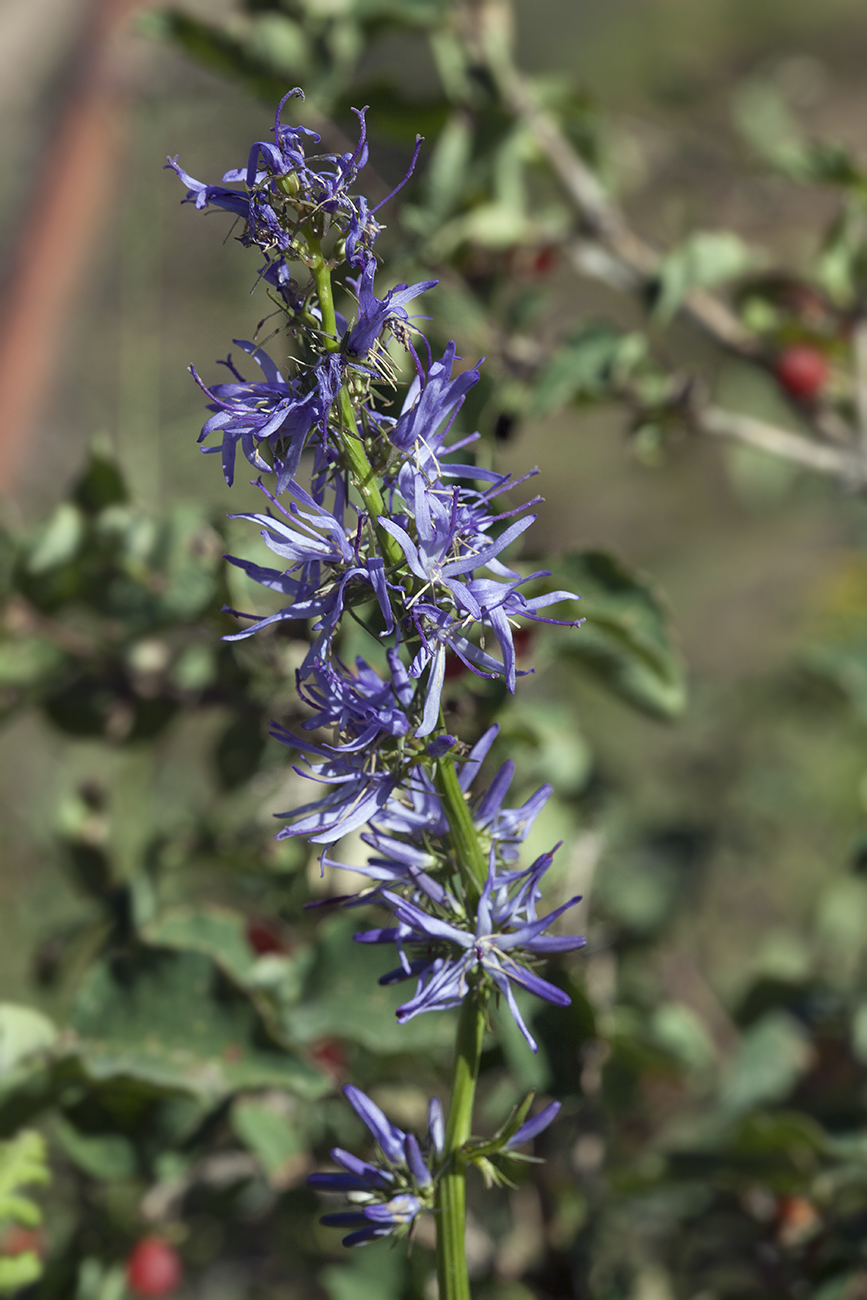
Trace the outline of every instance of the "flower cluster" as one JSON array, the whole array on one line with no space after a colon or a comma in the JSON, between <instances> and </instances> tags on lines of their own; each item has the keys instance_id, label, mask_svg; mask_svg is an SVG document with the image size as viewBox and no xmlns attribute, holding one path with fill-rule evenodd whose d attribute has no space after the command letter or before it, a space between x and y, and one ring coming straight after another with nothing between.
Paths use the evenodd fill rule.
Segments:
<instances>
[{"instance_id":1,"label":"flower cluster","mask_svg":"<svg viewBox=\"0 0 867 1300\"><path fill-rule=\"evenodd\" d=\"M536 911L553 851L523 870L516 866L519 849L551 791L544 786L518 808L505 807L515 766L507 761L482 794L471 788L498 732L494 725L469 749L444 727L442 698L448 660L516 690L515 629L528 621L577 626L582 620L549 618L547 609L578 597L564 590L525 595L527 582L550 576L545 569L523 576L504 556L533 523L536 498L514 507L506 496L537 472L515 479L460 455L479 435L454 436L456 419L479 376L479 365L464 367L452 342L435 358L410 313L435 280L377 290L374 245L381 228L374 208L351 190L367 159L365 109L357 112L361 133L353 152L313 154L320 136L280 122L285 99L276 112L273 141L254 143L246 167L227 171L220 186L200 183L169 159L195 207L226 209L242 223L240 239L265 254L260 275L294 345L292 356L274 358L255 342L235 341L262 375L248 380L228 356L229 380L208 385L193 371L212 412L200 432L205 452L219 452L227 484L234 480L238 450L253 468L264 499L262 511L235 516L255 525L274 559L265 565L229 556L248 577L279 596L279 608L264 617L233 611L244 624L230 639L242 639L289 621L310 620L311 644L297 675L297 690L309 713L299 736L274 723L273 736L304 755L298 772L323 789L308 803L287 813L279 838L302 835L322 846L322 863L335 865L328 852L345 834L365 828L371 889L362 896L390 910L394 923L357 933L358 942L395 945L399 964L381 982L417 978L416 994L398 1009L398 1019L502 994L529 1045L536 1046L515 999L516 987L563 1006L569 997L533 969L541 957L581 946L581 937L546 933L577 898L539 918ZM345 1094L379 1144L379 1163L366 1163L339 1149L331 1153L342 1173L313 1175L315 1187L347 1192L359 1209L326 1217L324 1222L351 1228L346 1245L409 1230L418 1213L431 1204L442 1146L439 1112L432 1106L427 1162L415 1138L392 1126L365 1095L350 1086ZM341 620L350 611L378 644L376 663L346 664L338 655ZM476 838L480 856L471 870L457 855L453 821L459 815ZM399 409L382 390L396 386L401 356L412 378ZM500 1150L541 1130L538 1117L504 1136ZM332 271L346 263L344 313L335 306Z\"/></svg>"},{"instance_id":2,"label":"flower cluster","mask_svg":"<svg viewBox=\"0 0 867 1300\"><path fill-rule=\"evenodd\" d=\"M462 1004L476 979L485 977L506 1000L514 1019L533 1052L538 1047L524 1021L514 995L512 984L561 1007L569 1004L570 996L531 970L524 962L540 955L573 950L584 945L584 937L544 934L551 923L581 899L579 895L542 918L535 918L533 903L539 892L539 882L552 861L553 853L546 853L524 872L496 873L492 867L478 905L474 929L468 929L448 906L422 907L387 889L381 895L393 910L398 926L378 928L356 934L359 943L396 943L400 960L398 968L382 977L380 983L391 984L416 975L419 983L414 997L397 1009L401 1024L424 1011L448 1009ZM405 949L420 954L411 961Z\"/></svg>"},{"instance_id":3,"label":"flower cluster","mask_svg":"<svg viewBox=\"0 0 867 1300\"><path fill-rule=\"evenodd\" d=\"M430 1163L442 1158L444 1129L441 1105L436 1097L430 1101L426 1159L415 1136L404 1132L389 1122L378 1106L358 1088L348 1084L342 1092L373 1137L378 1147L376 1163L359 1159L341 1148L331 1150L331 1158L342 1172L313 1174L308 1177L308 1185L323 1191L344 1193L358 1208L354 1211L326 1214L321 1220L326 1226L348 1227L354 1229L342 1242L347 1246L362 1244L377 1237L408 1234L419 1212L432 1207L434 1184Z\"/></svg>"},{"instance_id":4,"label":"flower cluster","mask_svg":"<svg viewBox=\"0 0 867 1300\"><path fill-rule=\"evenodd\" d=\"M346 1247L362 1245L382 1236L403 1237L411 1232L419 1214L432 1209L436 1179L444 1162L445 1128L441 1104L436 1097L429 1101L428 1124L424 1153L416 1137L393 1125L369 1096L353 1085L343 1087L344 1096L368 1129L377 1145L374 1160L364 1160L341 1148L333 1148L330 1155L340 1172L321 1172L308 1175L307 1184L321 1192L344 1194L355 1209L322 1215L322 1225L352 1229L342 1241ZM531 1118L520 1122L533 1100L532 1094L492 1141L480 1145L471 1155L484 1171L492 1170L491 1156L505 1155L520 1159L518 1148L536 1137L553 1122L561 1107L554 1101Z\"/></svg>"},{"instance_id":5,"label":"flower cluster","mask_svg":"<svg viewBox=\"0 0 867 1300\"><path fill-rule=\"evenodd\" d=\"M328 153L307 157L307 145L318 145L322 140L316 132L302 126L288 127L280 121L287 100L304 95L300 88L294 88L280 102L275 116L274 141L256 141L251 148L246 167L228 170L221 185L204 184L187 174L178 164L177 156L167 162L187 187L187 200L200 209L212 206L228 211L244 221L243 243L260 247L268 256L266 279L291 298L290 278L284 274L286 261L304 257L303 230L310 225L322 236L333 228L343 238L343 256L349 265L364 269L373 262L372 248L381 228L374 215L383 202L370 211L364 197L349 193L368 158L365 109L355 111L361 127L356 150L339 155Z\"/></svg>"}]
</instances>

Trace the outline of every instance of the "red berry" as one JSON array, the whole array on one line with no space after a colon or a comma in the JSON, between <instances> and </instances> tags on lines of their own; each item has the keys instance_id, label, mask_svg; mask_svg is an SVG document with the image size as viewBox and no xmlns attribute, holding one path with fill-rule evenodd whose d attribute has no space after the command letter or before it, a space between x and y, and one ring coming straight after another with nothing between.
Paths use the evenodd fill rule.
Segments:
<instances>
[{"instance_id":1,"label":"red berry","mask_svg":"<svg viewBox=\"0 0 867 1300\"><path fill-rule=\"evenodd\" d=\"M44 1255L45 1245L43 1234L41 1228L28 1228L18 1225L9 1225L5 1230L0 1241L0 1255L15 1257L22 1254L32 1252L40 1256Z\"/></svg>"},{"instance_id":2,"label":"red berry","mask_svg":"<svg viewBox=\"0 0 867 1300\"><path fill-rule=\"evenodd\" d=\"M250 947L257 955L278 954L284 954L287 950L277 926L268 921L251 921L246 926L246 938Z\"/></svg>"},{"instance_id":3,"label":"red berry","mask_svg":"<svg viewBox=\"0 0 867 1300\"><path fill-rule=\"evenodd\" d=\"M337 1038L324 1038L310 1048L310 1054L313 1060L323 1072L339 1079L345 1072L348 1064L346 1049L343 1041Z\"/></svg>"},{"instance_id":4,"label":"red berry","mask_svg":"<svg viewBox=\"0 0 867 1300\"><path fill-rule=\"evenodd\" d=\"M806 345L795 345L785 349L778 357L775 366L775 374L782 387L794 397L803 400L813 398L825 385L828 375L828 364L824 355L812 346Z\"/></svg>"},{"instance_id":5,"label":"red berry","mask_svg":"<svg viewBox=\"0 0 867 1300\"><path fill-rule=\"evenodd\" d=\"M138 1242L127 1260L126 1273L128 1287L137 1297L163 1297L171 1295L180 1284L183 1273L181 1260L174 1248L160 1238L146 1237Z\"/></svg>"},{"instance_id":6,"label":"red berry","mask_svg":"<svg viewBox=\"0 0 867 1300\"><path fill-rule=\"evenodd\" d=\"M541 277L548 274L554 267L557 260L558 252L556 246L547 245L549 246L542 246L535 254L532 265L532 272L535 276Z\"/></svg>"}]
</instances>

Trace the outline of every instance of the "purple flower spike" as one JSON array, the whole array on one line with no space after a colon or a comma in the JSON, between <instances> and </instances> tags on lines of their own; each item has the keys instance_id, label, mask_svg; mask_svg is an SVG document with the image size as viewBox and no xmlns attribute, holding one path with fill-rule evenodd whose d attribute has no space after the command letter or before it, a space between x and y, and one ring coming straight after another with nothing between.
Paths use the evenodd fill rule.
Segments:
<instances>
[{"instance_id":1,"label":"purple flower spike","mask_svg":"<svg viewBox=\"0 0 867 1300\"><path fill-rule=\"evenodd\" d=\"M344 339L343 350L352 360L366 357L385 327L410 320L405 305L423 292L436 286L437 280L424 281L411 286L403 284L388 291L384 299L377 298L372 290L376 264L370 260L356 283L359 307L358 319Z\"/></svg>"},{"instance_id":2,"label":"purple flower spike","mask_svg":"<svg viewBox=\"0 0 867 1300\"><path fill-rule=\"evenodd\" d=\"M344 1095L358 1115L366 1125L386 1156L395 1163L399 1163L403 1160L405 1135L388 1121L381 1110L359 1089L351 1084L343 1088Z\"/></svg>"},{"instance_id":3,"label":"purple flower spike","mask_svg":"<svg viewBox=\"0 0 867 1300\"><path fill-rule=\"evenodd\" d=\"M586 944L583 936L553 936L543 933L549 925L581 899L579 895L541 919L535 919L534 906L539 880L550 865L554 854L545 854L528 872L496 873L493 847L489 875L479 902L474 928L460 918L439 916L387 889L381 895L391 908L398 923L397 927L355 935L357 942L396 943L402 966L380 978L385 985L413 976L419 977L415 996L396 1010L400 1024L426 1011L445 1010L458 1006L467 996L476 971L504 996L517 1026L534 1052L538 1048L519 1010L513 991L514 984L555 1005L570 1005L570 996L519 961L546 952L574 950ZM406 957L406 947L419 951L416 961Z\"/></svg>"},{"instance_id":4,"label":"purple flower spike","mask_svg":"<svg viewBox=\"0 0 867 1300\"><path fill-rule=\"evenodd\" d=\"M503 1150L509 1151L533 1139L553 1122L561 1108L561 1102L554 1101L537 1114L522 1125L503 1146Z\"/></svg>"},{"instance_id":5,"label":"purple flower spike","mask_svg":"<svg viewBox=\"0 0 867 1300\"><path fill-rule=\"evenodd\" d=\"M404 1132L389 1122L377 1105L358 1088L349 1085L342 1090L350 1104L371 1132L382 1154L378 1164L368 1163L338 1148L331 1152L332 1159L346 1172L311 1174L307 1184L324 1192L340 1192L350 1195L357 1208L324 1215L320 1220L325 1226L346 1227L354 1229L342 1242L346 1246L360 1245L377 1237L406 1235L421 1212L432 1208L435 1191L434 1177L415 1137Z\"/></svg>"}]
</instances>

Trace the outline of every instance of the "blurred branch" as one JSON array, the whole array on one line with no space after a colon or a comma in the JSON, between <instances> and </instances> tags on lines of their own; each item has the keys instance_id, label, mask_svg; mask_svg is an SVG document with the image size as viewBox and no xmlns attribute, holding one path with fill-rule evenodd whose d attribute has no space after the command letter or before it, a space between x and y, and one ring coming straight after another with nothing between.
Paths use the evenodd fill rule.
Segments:
<instances>
[{"instance_id":1,"label":"blurred branch","mask_svg":"<svg viewBox=\"0 0 867 1300\"><path fill-rule=\"evenodd\" d=\"M541 106L532 87L515 66L511 56L509 0L464 0L465 30L474 55L488 68L508 108L526 126L580 213L587 232L600 242L608 256L619 264L621 277L629 277L637 289L653 289L661 259L655 250L631 229L623 212L606 191L596 175L575 150L553 117ZM752 358L762 354L761 344L726 304L704 289L696 289L687 298L683 309L719 343L740 356Z\"/></svg>"},{"instance_id":2,"label":"blurred branch","mask_svg":"<svg viewBox=\"0 0 867 1300\"><path fill-rule=\"evenodd\" d=\"M738 441L759 450L788 460L817 472L837 477L860 489L867 485L867 462L854 451L848 448L828 446L758 418L725 410L717 406L695 403L690 412L693 425L702 432Z\"/></svg>"},{"instance_id":3,"label":"blurred branch","mask_svg":"<svg viewBox=\"0 0 867 1300\"><path fill-rule=\"evenodd\" d=\"M512 56L513 26L510 0L459 0L458 13L462 37L475 61L487 69L508 108L530 132L580 214L585 235L571 241L566 252L578 272L603 281L616 290L646 297L656 290L661 261L660 255L631 228L622 210L609 195L592 169L583 161L551 114L544 109L530 84L517 69ZM862 490L867 483L867 323L856 331L857 400L861 435L859 447L853 446L853 431L830 410L819 406L810 416L820 442L759 419L692 401L692 426L706 433L730 438L821 473L839 477ZM745 360L761 362L765 355L764 346L725 302L706 289L696 288L686 296L681 309L721 347Z\"/></svg>"}]
</instances>

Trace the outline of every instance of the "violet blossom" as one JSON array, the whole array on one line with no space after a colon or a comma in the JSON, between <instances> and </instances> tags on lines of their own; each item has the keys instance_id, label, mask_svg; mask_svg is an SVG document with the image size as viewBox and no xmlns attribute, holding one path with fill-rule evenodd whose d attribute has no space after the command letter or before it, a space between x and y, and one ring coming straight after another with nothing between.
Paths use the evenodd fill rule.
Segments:
<instances>
[{"instance_id":1,"label":"violet blossom","mask_svg":"<svg viewBox=\"0 0 867 1300\"><path fill-rule=\"evenodd\" d=\"M345 1096L376 1142L379 1150L376 1161L365 1161L340 1148L335 1148L329 1153L342 1172L311 1174L307 1184L321 1191L344 1193L357 1208L348 1211L325 1214L320 1221L327 1226L354 1228L343 1240L344 1246L360 1245L379 1237L406 1235L420 1212L432 1208L434 1182L429 1164L442 1150L443 1127L440 1103L434 1098L429 1107L428 1156L426 1160L416 1138L391 1124L377 1105L358 1088L348 1085L343 1090Z\"/></svg>"}]
</instances>

